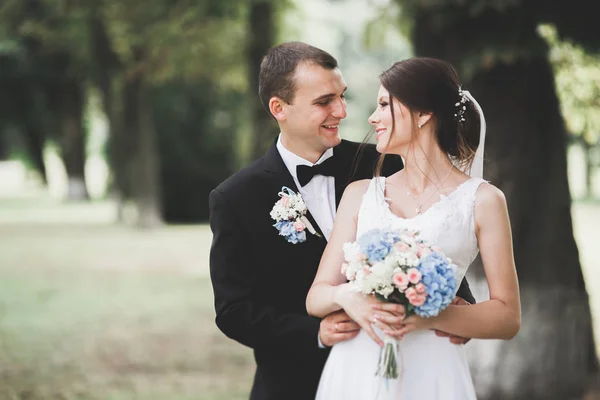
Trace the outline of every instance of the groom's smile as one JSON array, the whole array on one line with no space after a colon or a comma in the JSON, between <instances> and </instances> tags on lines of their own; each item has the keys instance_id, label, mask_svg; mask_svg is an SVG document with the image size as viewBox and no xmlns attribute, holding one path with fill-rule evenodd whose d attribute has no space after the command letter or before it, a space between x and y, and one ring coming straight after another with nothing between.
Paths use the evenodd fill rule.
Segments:
<instances>
[{"instance_id":1,"label":"groom's smile","mask_svg":"<svg viewBox=\"0 0 600 400\"><path fill-rule=\"evenodd\" d=\"M328 133L333 134L337 134L339 129L339 122L338 124L332 125L322 125L322 126Z\"/></svg>"}]
</instances>

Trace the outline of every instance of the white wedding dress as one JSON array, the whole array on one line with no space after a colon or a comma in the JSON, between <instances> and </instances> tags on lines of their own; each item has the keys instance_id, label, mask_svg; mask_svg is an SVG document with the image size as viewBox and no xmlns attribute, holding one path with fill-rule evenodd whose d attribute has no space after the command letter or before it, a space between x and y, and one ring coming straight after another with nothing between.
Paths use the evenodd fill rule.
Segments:
<instances>
[{"instance_id":1,"label":"white wedding dress","mask_svg":"<svg viewBox=\"0 0 600 400\"><path fill-rule=\"evenodd\" d=\"M468 366L464 346L452 344L449 339L436 336L431 330L418 330L407 334L399 343L399 378L394 380L388 380L375 376L380 348L363 330L353 339L333 346L322 374L316 398L322 400L466 400L477 398ZM379 177L372 180L363 198L358 217L357 237L373 228L418 230L422 238L433 244L438 245L457 267L457 282L461 282L469 266L476 257L479 251L475 232L473 212L476 192L483 179L473 177L462 184L447 196L441 195L439 201L421 214L409 219L400 218L392 213L385 197L385 177Z\"/></svg>"}]
</instances>

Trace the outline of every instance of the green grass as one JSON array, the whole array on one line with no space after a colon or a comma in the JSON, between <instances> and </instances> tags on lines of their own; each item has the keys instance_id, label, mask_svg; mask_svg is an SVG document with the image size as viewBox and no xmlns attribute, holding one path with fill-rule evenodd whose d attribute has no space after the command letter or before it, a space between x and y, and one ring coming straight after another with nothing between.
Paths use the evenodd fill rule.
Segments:
<instances>
[{"instance_id":1,"label":"green grass","mask_svg":"<svg viewBox=\"0 0 600 400\"><path fill-rule=\"evenodd\" d=\"M0 399L229 399L244 398L253 368L248 352L240 346L234 346L214 328L210 284L207 278L167 272L79 270L9 270L2 268L0 275Z\"/></svg>"},{"instance_id":2,"label":"green grass","mask_svg":"<svg viewBox=\"0 0 600 400\"><path fill-rule=\"evenodd\" d=\"M140 399L205 400L246 399L254 369L251 351L225 338L215 327L210 281L206 273L206 259L194 258L205 251L183 250L182 243L205 246L206 227L167 227L151 233L102 224L72 225L9 223L0 227L0 400L42 400L123 400Z\"/></svg>"}]
</instances>

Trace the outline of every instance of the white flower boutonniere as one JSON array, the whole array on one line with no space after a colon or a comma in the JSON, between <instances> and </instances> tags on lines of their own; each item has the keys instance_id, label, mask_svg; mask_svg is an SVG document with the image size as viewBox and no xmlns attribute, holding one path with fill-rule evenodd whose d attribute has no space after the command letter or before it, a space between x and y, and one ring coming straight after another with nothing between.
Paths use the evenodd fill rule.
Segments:
<instances>
[{"instance_id":1,"label":"white flower boutonniere","mask_svg":"<svg viewBox=\"0 0 600 400\"><path fill-rule=\"evenodd\" d=\"M277 222L273 226L279 231L279 235L283 236L287 241L294 244L306 241L306 229L312 234L319 237L321 236L314 228L310 222L306 217L307 209L306 205L303 200L301 195L284 186L278 194L281 198L275 204L270 213L271 218Z\"/></svg>"}]
</instances>

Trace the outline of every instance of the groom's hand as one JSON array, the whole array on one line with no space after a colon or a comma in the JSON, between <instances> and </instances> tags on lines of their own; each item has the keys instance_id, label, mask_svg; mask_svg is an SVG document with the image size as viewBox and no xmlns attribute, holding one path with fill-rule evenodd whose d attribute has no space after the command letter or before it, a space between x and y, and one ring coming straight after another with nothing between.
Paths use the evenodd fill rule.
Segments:
<instances>
[{"instance_id":1,"label":"groom's hand","mask_svg":"<svg viewBox=\"0 0 600 400\"><path fill-rule=\"evenodd\" d=\"M436 335L442 337L449 337L450 342L454 344L465 344L472 339L466 338L449 334L449 333L437 330L435 330ZM467 301L459 297L455 297L451 303L453 305L461 305L459 306L471 305Z\"/></svg>"},{"instance_id":2,"label":"groom's hand","mask_svg":"<svg viewBox=\"0 0 600 400\"><path fill-rule=\"evenodd\" d=\"M319 336L321 343L325 346L330 347L336 344L353 338L358 335L360 329L359 325L352 320L344 311L337 311L327 316L321 320L319 332Z\"/></svg>"}]
</instances>

